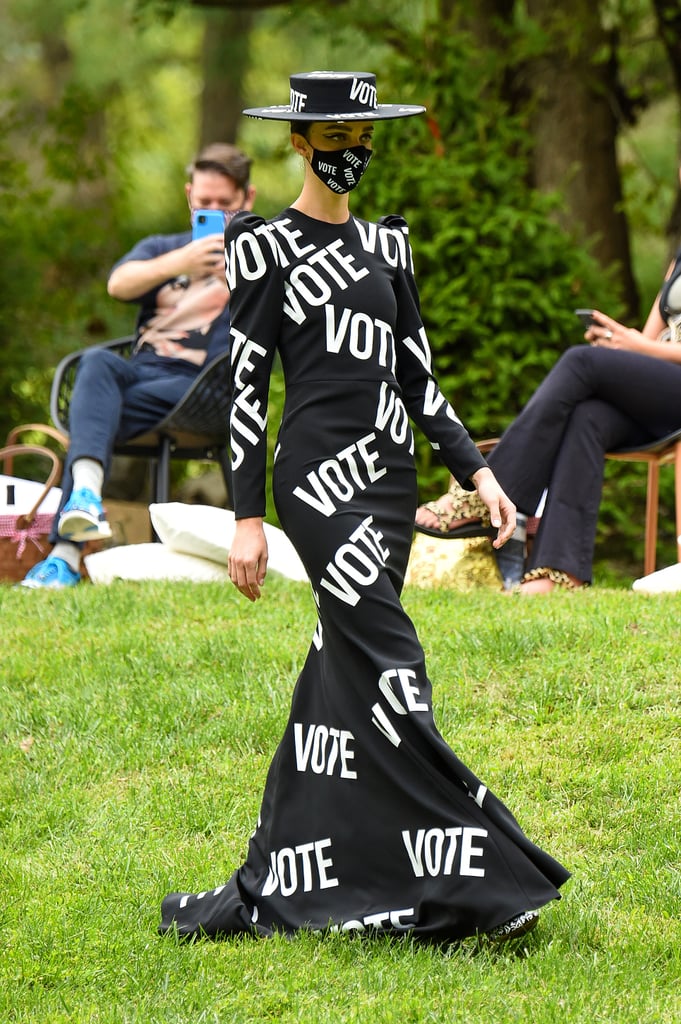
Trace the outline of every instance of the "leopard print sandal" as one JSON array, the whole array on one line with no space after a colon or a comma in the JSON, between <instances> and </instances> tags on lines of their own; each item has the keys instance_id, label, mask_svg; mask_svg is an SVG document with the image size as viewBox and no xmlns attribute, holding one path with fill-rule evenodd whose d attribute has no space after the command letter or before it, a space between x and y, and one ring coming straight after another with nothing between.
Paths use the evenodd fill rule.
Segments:
<instances>
[{"instance_id":1,"label":"leopard print sandal","mask_svg":"<svg viewBox=\"0 0 681 1024\"><path fill-rule=\"evenodd\" d=\"M459 539L469 537L494 536L496 531L492 528L488 509L475 491L471 492L464 490L457 482L452 482L446 495L449 499L449 508L445 510L440 507L438 503L441 499L425 503L423 507L434 514L438 521L438 528L433 528L415 524L415 529L419 532L439 538Z\"/></svg>"},{"instance_id":2,"label":"leopard print sandal","mask_svg":"<svg viewBox=\"0 0 681 1024\"><path fill-rule=\"evenodd\" d=\"M520 589L523 583L529 582L535 580L547 579L554 583L556 587L570 591L579 590L587 588L589 584L585 582L577 582L565 572L547 567L539 567L525 572L517 588L517 592L522 592Z\"/></svg>"}]
</instances>

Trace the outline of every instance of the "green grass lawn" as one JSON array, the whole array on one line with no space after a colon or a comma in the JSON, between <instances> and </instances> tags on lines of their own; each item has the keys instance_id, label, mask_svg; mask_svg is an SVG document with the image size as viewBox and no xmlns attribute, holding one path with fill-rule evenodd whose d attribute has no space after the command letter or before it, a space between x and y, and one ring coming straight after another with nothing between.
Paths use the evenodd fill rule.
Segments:
<instances>
[{"instance_id":1,"label":"green grass lawn","mask_svg":"<svg viewBox=\"0 0 681 1024\"><path fill-rule=\"evenodd\" d=\"M266 770L286 717L291 689L315 625L308 587L271 579L264 599L254 607L223 584L120 583L50 594L0 587L0 886L0 1022L143 1024L254 1022L401 1024L412 1022L677 1022L681 1017L681 749L681 594L646 597L621 588L530 599L409 589L404 598L427 651L438 726L458 754L509 804L530 836L574 871L561 902L545 909L535 933L494 953L470 940L446 951L399 941L343 936L185 944L156 936L160 899L170 889L203 889L224 882L242 859L257 813Z\"/></svg>"}]
</instances>

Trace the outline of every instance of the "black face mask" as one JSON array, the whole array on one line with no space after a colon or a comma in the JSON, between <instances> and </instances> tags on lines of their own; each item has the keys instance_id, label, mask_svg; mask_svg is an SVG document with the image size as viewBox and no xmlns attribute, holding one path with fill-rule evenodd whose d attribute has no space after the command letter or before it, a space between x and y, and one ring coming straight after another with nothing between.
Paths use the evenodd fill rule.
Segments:
<instances>
[{"instance_id":1,"label":"black face mask","mask_svg":"<svg viewBox=\"0 0 681 1024\"><path fill-rule=\"evenodd\" d=\"M348 193L356 187L365 171L372 156L372 151L361 145L350 147L343 150L324 151L313 148L310 164L315 175L332 191L338 194Z\"/></svg>"}]
</instances>

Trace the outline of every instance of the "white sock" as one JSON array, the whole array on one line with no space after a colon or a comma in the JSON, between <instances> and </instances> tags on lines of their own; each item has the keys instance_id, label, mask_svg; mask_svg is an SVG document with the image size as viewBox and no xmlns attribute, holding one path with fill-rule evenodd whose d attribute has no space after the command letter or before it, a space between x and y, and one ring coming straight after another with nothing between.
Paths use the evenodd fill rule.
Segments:
<instances>
[{"instance_id":1,"label":"white sock","mask_svg":"<svg viewBox=\"0 0 681 1024\"><path fill-rule=\"evenodd\" d=\"M66 541L58 541L52 550L50 554L53 557L59 558L66 562L74 572L80 572L81 550L76 544Z\"/></svg>"},{"instance_id":2,"label":"white sock","mask_svg":"<svg viewBox=\"0 0 681 1024\"><path fill-rule=\"evenodd\" d=\"M98 461L88 458L80 458L75 460L72 467L73 491L85 488L89 489L99 498L101 498L104 476L104 470L102 465Z\"/></svg>"}]
</instances>

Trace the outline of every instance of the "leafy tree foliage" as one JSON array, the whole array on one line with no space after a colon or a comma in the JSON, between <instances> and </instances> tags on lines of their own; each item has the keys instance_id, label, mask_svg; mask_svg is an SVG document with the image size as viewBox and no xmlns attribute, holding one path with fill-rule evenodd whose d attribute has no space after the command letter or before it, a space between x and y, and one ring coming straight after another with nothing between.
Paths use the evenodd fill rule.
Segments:
<instances>
[{"instance_id":1,"label":"leafy tree foliage","mask_svg":"<svg viewBox=\"0 0 681 1024\"><path fill-rule=\"evenodd\" d=\"M528 120L518 93L523 60L541 50L542 34L533 34L525 4L509 0L304 0L281 3L216 0L211 6L256 13L250 48L251 68L243 84L248 106L285 93L285 75L295 67L368 67L378 72L382 98L425 102L429 116L379 126L375 159L352 205L357 213L373 218L387 212L403 213L410 225L423 313L442 384L475 438L499 433L515 415L562 349L582 339L572 308L593 303L617 315L614 286L554 218L559 199L532 190ZM51 370L65 350L128 331L135 313L107 298L103 282L112 263L140 234L176 229L186 215L179 183L200 131L202 4L181 0L55 0L46 6L34 0L10 0L0 11L0 30L7 41L0 73L0 333L3 341L3 405L0 409L0 438L17 422L46 419ZM619 63L638 112L668 78L641 42L656 35L650 0L609 0L602 8L629 47ZM256 157L254 178L260 187L258 209L268 216L299 179L284 140L274 129L251 122L241 126L241 141ZM611 552L630 555L641 532L641 473L619 465L617 496L604 502L601 529ZM417 455L424 498L440 493L446 476L424 439L419 439ZM654 2L669 54L675 52L673 4ZM651 203L631 184L627 199L640 224ZM517 24L522 28L522 47L504 45L504 33ZM489 46L479 26L489 15ZM504 11L503 33L492 15Z\"/></svg>"},{"instance_id":2,"label":"leafy tree foliage","mask_svg":"<svg viewBox=\"0 0 681 1024\"><path fill-rule=\"evenodd\" d=\"M0 237L3 246L0 261L0 335L3 340L3 403L0 409L0 437L13 426L26 421L45 421L47 414L46 405L55 353L100 338L104 325L101 317L103 288L99 268L108 250L106 206L91 208L62 204L56 200L57 186L65 181L32 173L41 162L20 159L9 149L13 134L1 130L0 157L3 167L3 185L0 203ZM58 154L52 153L53 170L57 175Z\"/></svg>"},{"instance_id":3,"label":"leafy tree foliage","mask_svg":"<svg viewBox=\"0 0 681 1024\"><path fill-rule=\"evenodd\" d=\"M14 3L0 11L0 32L10 41L0 73L0 331L3 341L3 403L0 409L0 440L19 422L47 420L51 377L56 362L67 351L128 331L134 322L134 310L107 297L105 282L110 266L141 233L164 229L163 218L168 216L168 230L177 230L178 218L169 219L164 162L169 162L176 207L183 218L182 170L195 142L187 133L180 141L183 159L169 160L167 154L144 167L149 141L156 138L165 118L172 87L169 33L161 26L138 15L130 2L113 10L101 0L56 0L48 6ZM141 180L152 188L129 199L126 187L135 160L142 161ZM180 32L173 59L180 64L184 37ZM174 99L173 126L177 125L182 103ZM160 82L164 85L162 98L156 97ZM144 87L156 67L152 86Z\"/></svg>"}]
</instances>

